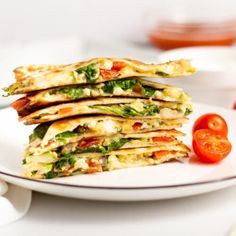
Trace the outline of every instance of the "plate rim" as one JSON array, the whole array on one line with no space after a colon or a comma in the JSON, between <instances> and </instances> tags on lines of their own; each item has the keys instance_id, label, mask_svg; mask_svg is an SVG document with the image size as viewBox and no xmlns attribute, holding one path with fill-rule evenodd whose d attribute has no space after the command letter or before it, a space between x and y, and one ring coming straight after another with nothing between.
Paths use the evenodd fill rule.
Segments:
<instances>
[{"instance_id":1,"label":"plate rim","mask_svg":"<svg viewBox=\"0 0 236 236\"><path fill-rule=\"evenodd\" d=\"M56 186L77 188L92 189L113 190L138 190L159 189L166 189L170 188L171 189L176 188L189 187L205 185L210 184L215 184L219 183L226 182L236 179L236 175L231 176L222 178L220 178L213 180L195 182L178 184L168 185L147 186L139 186L131 187L133 186L128 187L122 186L118 187L110 186L102 186L82 185L63 183L54 182L46 180L32 179L21 176L16 175L0 171L0 175L4 175L10 177L26 181L43 184L50 185L56 185ZM66 178L68 177L63 177Z\"/></svg>"}]
</instances>

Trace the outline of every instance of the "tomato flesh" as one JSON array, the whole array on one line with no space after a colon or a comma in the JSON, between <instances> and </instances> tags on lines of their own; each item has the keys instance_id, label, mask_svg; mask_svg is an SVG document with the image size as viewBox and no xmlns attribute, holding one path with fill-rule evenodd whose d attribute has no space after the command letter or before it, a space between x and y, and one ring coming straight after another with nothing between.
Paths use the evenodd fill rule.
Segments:
<instances>
[{"instance_id":1,"label":"tomato flesh","mask_svg":"<svg viewBox=\"0 0 236 236\"><path fill-rule=\"evenodd\" d=\"M86 138L82 140L79 145L79 148L86 148L94 145L98 145L100 143L99 139L95 138Z\"/></svg>"},{"instance_id":2,"label":"tomato flesh","mask_svg":"<svg viewBox=\"0 0 236 236\"><path fill-rule=\"evenodd\" d=\"M173 142L175 139L175 137L170 137L172 136L169 137L165 136L161 136L159 137L152 137L152 141L155 142Z\"/></svg>"},{"instance_id":3,"label":"tomato flesh","mask_svg":"<svg viewBox=\"0 0 236 236\"><path fill-rule=\"evenodd\" d=\"M217 114L212 113L208 113L201 116L195 121L192 132L194 133L196 130L203 129L209 129L213 131L218 134L220 134L226 136L228 135L228 127L226 122L224 119L224 118Z\"/></svg>"},{"instance_id":4,"label":"tomato flesh","mask_svg":"<svg viewBox=\"0 0 236 236\"><path fill-rule=\"evenodd\" d=\"M140 94L141 92L142 85L140 83L136 83L138 84L135 84L135 89L134 87L133 92Z\"/></svg>"},{"instance_id":5,"label":"tomato flesh","mask_svg":"<svg viewBox=\"0 0 236 236\"><path fill-rule=\"evenodd\" d=\"M125 67L126 65L126 63L124 62L118 61L114 61L116 62L113 62L112 70L116 70L119 71Z\"/></svg>"},{"instance_id":6,"label":"tomato flesh","mask_svg":"<svg viewBox=\"0 0 236 236\"><path fill-rule=\"evenodd\" d=\"M135 122L132 126L134 130L135 131L139 131L141 129L142 123L140 122Z\"/></svg>"},{"instance_id":7,"label":"tomato flesh","mask_svg":"<svg viewBox=\"0 0 236 236\"><path fill-rule=\"evenodd\" d=\"M11 104L11 107L15 109L17 111L21 110L22 109L26 106L27 106L30 101L28 98L24 97L22 98L21 98L15 101Z\"/></svg>"},{"instance_id":8,"label":"tomato flesh","mask_svg":"<svg viewBox=\"0 0 236 236\"><path fill-rule=\"evenodd\" d=\"M200 161L207 163L215 163L220 161L223 159L231 152L232 146L228 139L224 135L220 134L208 129L201 129L196 131L193 135L193 139L192 143L193 149Z\"/></svg>"},{"instance_id":9,"label":"tomato flesh","mask_svg":"<svg viewBox=\"0 0 236 236\"><path fill-rule=\"evenodd\" d=\"M123 62L115 61L117 62L113 62L113 64L112 68L108 70L109 69L100 69L100 73L103 78L105 79L109 79L113 78L118 75L120 70L126 66L126 64L127 63Z\"/></svg>"},{"instance_id":10,"label":"tomato flesh","mask_svg":"<svg viewBox=\"0 0 236 236\"><path fill-rule=\"evenodd\" d=\"M72 112L73 109L69 107L65 107L67 108L62 108L58 110L58 114L62 115L68 113Z\"/></svg>"},{"instance_id":11,"label":"tomato flesh","mask_svg":"<svg viewBox=\"0 0 236 236\"><path fill-rule=\"evenodd\" d=\"M112 70L100 69L101 76L105 79L110 79L116 76L117 74L118 76L119 71L115 70Z\"/></svg>"},{"instance_id":12,"label":"tomato flesh","mask_svg":"<svg viewBox=\"0 0 236 236\"><path fill-rule=\"evenodd\" d=\"M158 160L159 159L171 153L171 151L165 150L160 150L162 151L157 151L153 153L154 155L154 159Z\"/></svg>"}]
</instances>

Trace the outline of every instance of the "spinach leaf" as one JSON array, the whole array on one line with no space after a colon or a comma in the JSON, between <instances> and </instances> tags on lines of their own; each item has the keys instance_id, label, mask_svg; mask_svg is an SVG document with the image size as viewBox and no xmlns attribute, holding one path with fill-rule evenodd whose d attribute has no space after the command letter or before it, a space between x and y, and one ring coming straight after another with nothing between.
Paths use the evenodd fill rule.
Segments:
<instances>
[{"instance_id":1,"label":"spinach leaf","mask_svg":"<svg viewBox=\"0 0 236 236\"><path fill-rule=\"evenodd\" d=\"M141 81L137 79L128 79L126 80L116 80L105 82L104 86L102 88L105 93L113 93L115 87L118 87L124 90L125 91L129 89L131 89L131 90L135 89L135 85L138 83L142 84L141 83Z\"/></svg>"},{"instance_id":2,"label":"spinach leaf","mask_svg":"<svg viewBox=\"0 0 236 236\"><path fill-rule=\"evenodd\" d=\"M83 89L79 87L69 87L65 88L62 88L54 89L48 93L51 95L58 94L66 94L67 96L68 97L74 99L80 98L83 94Z\"/></svg>"},{"instance_id":3,"label":"spinach leaf","mask_svg":"<svg viewBox=\"0 0 236 236\"><path fill-rule=\"evenodd\" d=\"M93 83L98 79L99 75L99 64L97 63L93 63L89 65L88 66L82 67L76 70L77 73L81 74L83 73L85 75L87 82L92 83Z\"/></svg>"},{"instance_id":4,"label":"spinach leaf","mask_svg":"<svg viewBox=\"0 0 236 236\"><path fill-rule=\"evenodd\" d=\"M105 154L106 152L106 150L104 146L100 145L95 145L97 146L93 146L83 149L78 149L77 148L76 153L81 153L96 152Z\"/></svg>"},{"instance_id":5,"label":"spinach leaf","mask_svg":"<svg viewBox=\"0 0 236 236\"><path fill-rule=\"evenodd\" d=\"M72 166L76 163L77 160L72 153L66 153L68 154L63 154L60 158L55 164L55 166L56 168L61 170L65 165L69 165Z\"/></svg>"},{"instance_id":6,"label":"spinach leaf","mask_svg":"<svg viewBox=\"0 0 236 236\"><path fill-rule=\"evenodd\" d=\"M144 105L144 107L143 111L138 111L132 107L131 107L128 105L122 105L124 106L118 105L105 106L101 105L93 105L89 107L97 109L104 111L115 114L121 116L126 117L145 116L154 116L155 114L160 112L160 108L156 105L152 104L148 105Z\"/></svg>"},{"instance_id":7,"label":"spinach leaf","mask_svg":"<svg viewBox=\"0 0 236 236\"><path fill-rule=\"evenodd\" d=\"M156 90L156 89L146 86L143 86L142 89L142 94L146 97L152 97L154 94Z\"/></svg>"},{"instance_id":8,"label":"spinach leaf","mask_svg":"<svg viewBox=\"0 0 236 236\"><path fill-rule=\"evenodd\" d=\"M114 150L116 150L122 147L125 143L129 142L132 138L121 138L117 140L114 140L108 145L107 146L99 145L92 146L84 149L78 149L77 148L76 153L81 153L96 152L104 154L108 153Z\"/></svg>"},{"instance_id":9,"label":"spinach leaf","mask_svg":"<svg viewBox=\"0 0 236 236\"><path fill-rule=\"evenodd\" d=\"M86 130L84 127L78 127L77 126L76 131L67 131L60 133L55 136L56 140L60 142L66 143L66 142L68 138L72 138L78 136L79 136L87 131Z\"/></svg>"},{"instance_id":10,"label":"spinach leaf","mask_svg":"<svg viewBox=\"0 0 236 236\"><path fill-rule=\"evenodd\" d=\"M158 71L154 74L156 74L162 77L168 77L170 75L167 73L162 71Z\"/></svg>"},{"instance_id":11,"label":"spinach leaf","mask_svg":"<svg viewBox=\"0 0 236 236\"><path fill-rule=\"evenodd\" d=\"M133 108L127 105L126 105L122 108L124 108L123 111L123 115L128 117L129 116L133 116L131 117L135 116L139 116L143 114L143 112L140 112Z\"/></svg>"},{"instance_id":12,"label":"spinach leaf","mask_svg":"<svg viewBox=\"0 0 236 236\"><path fill-rule=\"evenodd\" d=\"M188 108L186 108L186 110L184 114L186 116L192 113L192 110Z\"/></svg>"},{"instance_id":13,"label":"spinach leaf","mask_svg":"<svg viewBox=\"0 0 236 236\"><path fill-rule=\"evenodd\" d=\"M114 105L109 107L110 106L96 105L92 105L88 107L93 108L101 110L109 113L116 114L122 116L124 116L124 113L120 106L118 106Z\"/></svg>"},{"instance_id":14,"label":"spinach leaf","mask_svg":"<svg viewBox=\"0 0 236 236\"><path fill-rule=\"evenodd\" d=\"M65 131L65 132L58 134L55 136L56 140L60 142L66 143L67 139L70 138L78 136L82 134L83 133L79 133L72 131Z\"/></svg>"},{"instance_id":15,"label":"spinach leaf","mask_svg":"<svg viewBox=\"0 0 236 236\"><path fill-rule=\"evenodd\" d=\"M37 139L37 138L42 139L46 133L50 125L49 123L43 123L45 124L41 124L36 127L33 131L33 132L29 137L29 143L31 143Z\"/></svg>"},{"instance_id":16,"label":"spinach leaf","mask_svg":"<svg viewBox=\"0 0 236 236\"><path fill-rule=\"evenodd\" d=\"M143 112L145 116L153 116L158 113L160 113L160 108L156 105L145 105L144 108L144 112Z\"/></svg>"},{"instance_id":17,"label":"spinach leaf","mask_svg":"<svg viewBox=\"0 0 236 236\"><path fill-rule=\"evenodd\" d=\"M109 146L108 144L107 151L108 152L112 152L110 151L116 150L122 147L123 145L131 140L130 138L122 138L118 140L113 140Z\"/></svg>"},{"instance_id":18,"label":"spinach leaf","mask_svg":"<svg viewBox=\"0 0 236 236\"><path fill-rule=\"evenodd\" d=\"M50 171L44 174L44 175L46 179L51 179L57 176L57 173L53 171Z\"/></svg>"},{"instance_id":19,"label":"spinach leaf","mask_svg":"<svg viewBox=\"0 0 236 236\"><path fill-rule=\"evenodd\" d=\"M127 105L124 106L124 116L153 116L158 113L160 112L160 110L158 106L154 105L150 104L152 105L144 105L144 107L143 111L138 111L131 107Z\"/></svg>"}]
</instances>

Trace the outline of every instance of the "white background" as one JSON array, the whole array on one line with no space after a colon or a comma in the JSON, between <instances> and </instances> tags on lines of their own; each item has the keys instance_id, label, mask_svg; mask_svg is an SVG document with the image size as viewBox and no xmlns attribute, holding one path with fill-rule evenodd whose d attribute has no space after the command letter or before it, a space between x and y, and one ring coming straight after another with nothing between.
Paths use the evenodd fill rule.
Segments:
<instances>
[{"instance_id":1,"label":"white background","mask_svg":"<svg viewBox=\"0 0 236 236\"><path fill-rule=\"evenodd\" d=\"M0 41L9 41L24 40L46 38L50 37L54 38L67 35L68 36L74 35L94 38L106 38L127 39L135 41L145 40L145 31L147 23L147 19L151 16L157 17L161 15L168 16L172 16L179 12L180 13L176 16L178 20L183 20L187 17L193 19L197 17L213 19L220 17L225 17L236 16L236 0L18 0L0 0ZM161 7L165 4L165 8Z\"/></svg>"}]
</instances>

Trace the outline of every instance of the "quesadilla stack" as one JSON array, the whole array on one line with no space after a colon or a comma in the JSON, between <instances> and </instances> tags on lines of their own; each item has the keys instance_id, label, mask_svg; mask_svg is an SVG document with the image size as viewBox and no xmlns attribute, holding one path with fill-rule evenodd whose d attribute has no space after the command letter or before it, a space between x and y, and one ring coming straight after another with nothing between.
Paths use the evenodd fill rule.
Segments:
<instances>
[{"instance_id":1,"label":"quesadilla stack","mask_svg":"<svg viewBox=\"0 0 236 236\"><path fill-rule=\"evenodd\" d=\"M187 157L189 149L177 137L185 135L175 129L182 126L192 111L192 107L189 96L180 88L145 80L143 77L157 78L164 77L179 77L192 74L196 71L187 60L172 61L162 64L145 64L131 59L103 58L96 58L88 61L67 65L33 65L26 67L15 68L16 83L4 89L9 95L22 94L26 95L12 103L12 107L17 111L20 120L27 125L38 124L29 138L29 143L26 147L23 162L25 169L25 176L32 178L50 178L73 175L79 173L93 173L131 167L154 165L174 159Z\"/></svg>"}]
</instances>

